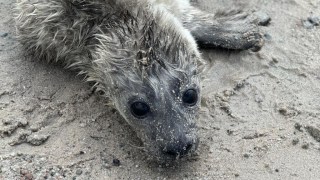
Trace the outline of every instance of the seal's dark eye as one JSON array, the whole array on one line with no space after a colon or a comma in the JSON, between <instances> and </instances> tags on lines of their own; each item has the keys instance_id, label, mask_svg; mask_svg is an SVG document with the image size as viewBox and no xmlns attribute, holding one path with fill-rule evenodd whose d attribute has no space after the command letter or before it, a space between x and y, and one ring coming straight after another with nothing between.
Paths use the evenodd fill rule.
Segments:
<instances>
[{"instance_id":1,"label":"seal's dark eye","mask_svg":"<svg viewBox=\"0 0 320 180\"><path fill-rule=\"evenodd\" d=\"M135 117L139 118L143 118L150 112L150 108L147 104L143 102L138 101L131 104L131 112Z\"/></svg>"},{"instance_id":2,"label":"seal's dark eye","mask_svg":"<svg viewBox=\"0 0 320 180\"><path fill-rule=\"evenodd\" d=\"M198 94L196 90L192 89L189 89L185 91L182 97L182 101L189 106L193 106L197 103L198 99Z\"/></svg>"}]
</instances>

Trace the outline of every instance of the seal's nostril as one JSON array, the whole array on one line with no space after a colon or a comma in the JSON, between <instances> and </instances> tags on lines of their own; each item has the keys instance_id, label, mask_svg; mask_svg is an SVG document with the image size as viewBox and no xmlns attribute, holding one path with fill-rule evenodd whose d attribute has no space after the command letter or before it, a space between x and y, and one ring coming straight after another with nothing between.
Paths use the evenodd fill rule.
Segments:
<instances>
[{"instance_id":1,"label":"seal's nostril","mask_svg":"<svg viewBox=\"0 0 320 180\"><path fill-rule=\"evenodd\" d=\"M172 156L177 156L179 153L175 151L171 150L167 150L169 151L164 151L165 154Z\"/></svg>"},{"instance_id":2,"label":"seal's nostril","mask_svg":"<svg viewBox=\"0 0 320 180\"><path fill-rule=\"evenodd\" d=\"M163 151L164 154L171 156L183 156L187 154L191 150L193 145L192 142L188 142L184 144L182 144L180 143L167 145L167 146Z\"/></svg>"},{"instance_id":3,"label":"seal's nostril","mask_svg":"<svg viewBox=\"0 0 320 180\"><path fill-rule=\"evenodd\" d=\"M186 147L185 146L186 152L189 152L190 151L192 147L192 143L188 143Z\"/></svg>"}]
</instances>

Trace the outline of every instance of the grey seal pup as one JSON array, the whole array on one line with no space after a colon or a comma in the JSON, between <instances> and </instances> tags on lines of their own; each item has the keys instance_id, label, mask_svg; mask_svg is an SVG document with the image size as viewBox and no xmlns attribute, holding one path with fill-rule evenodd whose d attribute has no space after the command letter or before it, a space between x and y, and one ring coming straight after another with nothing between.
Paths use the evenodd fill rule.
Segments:
<instances>
[{"instance_id":1,"label":"grey seal pup","mask_svg":"<svg viewBox=\"0 0 320 180\"><path fill-rule=\"evenodd\" d=\"M197 148L199 140L197 136L196 123L200 106L200 98L201 88L199 80L200 66L203 62L198 47L220 47L230 49L247 50L245 49L259 50L263 44L263 39L256 25L246 20L246 15L239 13L229 13L216 15L205 13L190 5L189 0L18 0L16 6L16 25L18 37L26 53L38 59L50 62L61 62L68 68L75 69L86 76L87 81L94 81L95 87L104 92L113 102L116 108L126 121L130 124L144 144L144 149L154 159L167 162L172 161L193 153Z\"/></svg>"}]
</instances>

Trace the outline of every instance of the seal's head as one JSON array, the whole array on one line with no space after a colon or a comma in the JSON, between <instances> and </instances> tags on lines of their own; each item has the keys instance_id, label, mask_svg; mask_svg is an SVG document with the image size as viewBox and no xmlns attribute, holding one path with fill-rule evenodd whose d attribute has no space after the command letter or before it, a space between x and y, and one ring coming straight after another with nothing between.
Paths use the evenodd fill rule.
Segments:
<instances>
[{"instance_id":1,"label":"seal's head","mask_svg":"<svg viewBox=\"0 0 320 180\"><path fill-rule=\"evenodd\" d=\"M102 87L109 95L120 113L137 133L144 143L145 148L150 155L154 158L161 161L174 160L196 150L198 143L198 138L196 134L196 122L198 115L200 100L200 89L197 62L202 61L195 42L188 31L183 28L181 24L168 14L160 13L154 15L136 14L138 21L129 21L123 28L124 24L119 25L119 30L115 24L113 30L109 35L96 35L100 43L96 50L93 73L89 73L91 78L99 82Z\"/></svg>"},{"instance_id":2,"label":"seal's head","mask_svg":"<svg viewBox=\"0 0 320 180\"><path fill-rule=\"evenodd\" d=\"M197 148L198 140L196 133L196 120L198 115L200 99L200 89L198 77L195 64L190 64L183 69L176 64L167 63L167 59L180 58L184 61L191 61L196 60L194 56L188 55L182 47L176 46L176 56L170 56L175 53L166 56L160 52L153 52L143 57L147 59L150 58L154 63L146 68L144 73L140 72L139 75L130 74L130 70L122 73L129 73L125 80L121 79L113 83L118 87L114 95L114 101L117 108L122 115L135 130L143 141L147 150L154 157L161 160L167 160L179 158L193 151ZM138 59L141 59L141 52L138 52Z\"/></svg>"}]
</instances>

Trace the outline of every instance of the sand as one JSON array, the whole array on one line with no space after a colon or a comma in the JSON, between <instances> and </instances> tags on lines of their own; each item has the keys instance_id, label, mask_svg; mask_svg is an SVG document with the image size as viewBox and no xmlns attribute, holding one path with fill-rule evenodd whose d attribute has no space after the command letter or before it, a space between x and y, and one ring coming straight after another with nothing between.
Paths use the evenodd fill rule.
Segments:
<instances>
[{"instance_id":1,"label":"sand","mask_svg":"<svg viewBox=\"0 0 320 180\"><path fill-rule=\"evenodd\" d=\"M269 25L261 27L262 32L266 34L266 44L260 52L255 53L248 51L237 52L217 49L202 51L204 59L208 61L208 70L203 74L202 83L203 88L201 113L198 123L201 142L196 156L185 160L171 167L166 167L149 161L139 147L139 141L134 133L115 109L106 105L109 100L90 90L90 85L84 82L83 78L68 70L64 70L60 65L39 62L23 57L21 47L15 39L15 32L12 11L14 0L0 0L0 154L0 179L165 179L320 179L320 170L320 26L313 26L307 17L320 16L320 0L250 0L242 2L235 0L199 0L195 2L201 9L211 12L221 9L241 8L250 13L254 11L268 14L273 19Z\"/></svg>"}]
</instances>

